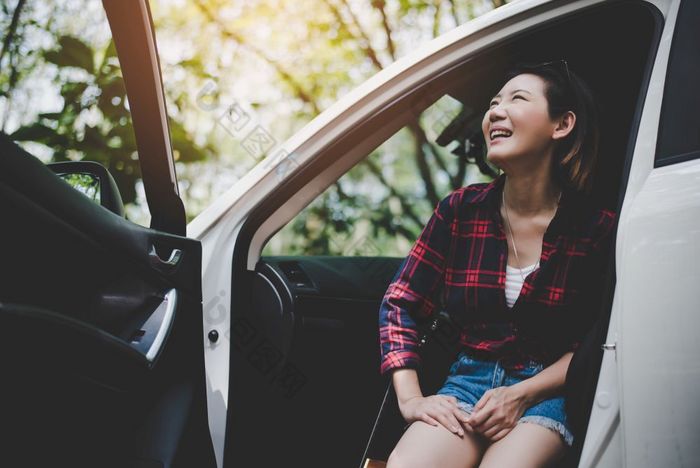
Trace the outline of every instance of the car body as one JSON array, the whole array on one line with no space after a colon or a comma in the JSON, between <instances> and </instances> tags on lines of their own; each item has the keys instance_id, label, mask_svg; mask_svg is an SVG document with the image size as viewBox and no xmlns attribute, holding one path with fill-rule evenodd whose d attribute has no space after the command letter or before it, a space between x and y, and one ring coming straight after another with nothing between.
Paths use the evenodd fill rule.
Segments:
<instances>
[{"instance_id":1,"label":"car body","mask_svg":"<svg viewBox=\"0 0 700 468\"><path fill-rule=\"evenodd\" d=\"M590 407L584 409L587 431L569 464L584 467L696 465L700 460L700 407L695 396L700 374L694 358L700 350L696 335L700 252L695 247L700 229L700 146L697 111L700 59L697 55L699 3L688 0L614 1L578 0L518 0L481 16L441 36L392 64L335 103L280 146L216 201L179 232L181 225L168 138L155 46L141 58L141 69L150 63L151 78L137 85L128 81L139 65L124 65L130 101L153 101L151 119L134 120L138 138L154 162L143 181L167 180L148 197L152 212L164 213L153 229L171 234L141 231L125 249L147 262L149 245L141 240L155 235L167 247L202 252L179 287L190 291L188 318L201 313L203 320L197 336L166 342L174 354L197 353L191 343L202 344L206 379L193 365L189 381L194 388L206 388L206 415L217 466L272 466L282 461L317 466L361 466L387 381L379 375L377 313L381 298L403 258L380 256L370 250L360 256L263 256L264 245L311 202L382 143L445 95L462 103L471 117L483 115L482 102L509 63L523 57L543 60L564 56L592 84L604 109L602 125L604 156L596 171L595 197L620 214L607 276L609 287L600 307L607 320L603 351L590 357L601 371L583 377L582 393L591 393ZM153 34L146 2L133 1L143 34L132 38L133 42ZM188 405L173 405L168 413L203 416L205 405L194 394ZM126 23L129 9L105 2L115 34ZM464 126L462 136L476 138L481 119ZM209 452L200 436L191 455L203 457ZM429 392L440 379L439 371L421 384ZM161 271L157 276L176 291L177 282ZM118 50L123 63L137 43ZM180 373L173 369L163 381L174 382ZM190 432L178 432L178 441L193 438ZM201 284L190 277L200 267ZM201 285L201 310L196 306ZM39 207L49 203L36 197Z\"/></svg>"}]
</instances>

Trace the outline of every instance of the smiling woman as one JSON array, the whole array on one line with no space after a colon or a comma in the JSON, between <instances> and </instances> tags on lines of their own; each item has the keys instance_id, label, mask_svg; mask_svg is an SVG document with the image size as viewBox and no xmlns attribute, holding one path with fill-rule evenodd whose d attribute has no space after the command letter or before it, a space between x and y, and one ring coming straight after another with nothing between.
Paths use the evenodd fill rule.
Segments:
<instances>
[{"instance_id":1,"label":"smiling woman","mask_svg":"<svg viewBox=\"0 0 700 468\"><path fill-rule=\"evenodd\" d=\"M584 84L578 76L569 70L568 64L564 59L537 65L523 66L510 71L506 74L507 85L490 101L489 110L484 116L482 127L489 152L489 159L506 172L512 162L499 157L499 152L508 152L508 148L491 148L505 140L514 147L532 148L527 139L542 138L537 132L548 134L555 118L561 117L565 119L561 132L552 136L556 144L552 149L557 153L551 160L553 177L559 185L570 183L573 189L589 193L592 181L591 173L598 160L599 137L597 104L588 86ZM528 124L511 140L516 127L524 119ZM529 158L519 158L520 164ZM508 108L506 116L502 107Z\"/></svg>"},{"instance_id":2,"label":"smiling woman","mask_svg":"<svg viewBox=\"0 0 700 468\"><path fill-rule=\"evenodd\" d=\"M563 458L574 437L567 421L563 391L565 376L572 354L595 319L585 301L601 295L602 282L596 281L609 248L616 213L586 202L598 148L597 118L593 96L587 85L563 61L534 65L518 65L506 73L504 84L483 116L482 125L488 160L503 171L494 182L472 184L454 191L441 200L386 292L380 309L381 373L391 372L401 414L410 425L387 461L390 468L413 466L545 466ZM461 325L460 344L463 348L442 387L434 395L422 396L416 370L420 366L414 317L430 315L434 307L430 300L439 285L444 288L448 311ZM520 291L513 303L508 300L508 289ZM508 268L521 276L507 275Z\"/></svg>"},{"instance_id":3,"label":"smiling woman","mask_svg":"<svg viewBox=\"0 0 700 468\"><path fill-rule=\"evenodd\" d=\"M566 349L567 334L551 332L556 329L585 331L586 322L579 329L569 319L577 315L577 308L556 315L578 297L600 297L591 284L583 292L578 286L590 278L608 282L603 262L579 255L587 247L585 237L601 238L610 220L603 217L597 225L592 208L586 221L575 228L572 220L582 219L586 207L614 206L620 171L637 93L644 53L637 50L648 30L640 31L627 44L616 42L610 56L625 55L634 65L601 69L587 62L589 44L605 44L617 34L617 22L630 10L620 9L613 16L606 6L600 15L581 17L474 55L464 53L468 45L459 43L462 59L448 67L433 54L430 80L413 68L390 80L359 107L339 112L338 120L327 123L328 132L313 136L313 156L303 150L293 153L299 162L307 155L309 167L293 172L258 209L247 230L251 240L233 261L253 263L261 284L247 310L260 312L270 336L285 335L281 355L304 371L306 385L295 400L272 407L271 398L264 398L271 418L283 408L291 414L284 426L286 452L280 457L305 459L305 441L316 440L314 455L320 460L351 460L358 446L366 447L364 459L387 460L406 423L396 402L388 371L380 378L380 357L391 364L401 359L401 353L384 353L370 344L393 341L410 347L412 323L394 310L386 315L399 323L396 327L377 328L377 312L393 277L435 208L444 221L461 214L467 216L454 233L463 236L453 258L471 259L469 266L453 266L449 311L458 319L463 311L473 312L474 324L465 323L466 342L512 345L500 318L522 312L532 320L513 324L519 334L535 338L522 343L534 348L543 341L551 348ZM551 196L536 218L522 223L529 205L503 191L506 173L487 191L492 176L482 124L489 103L500 90L502 98L493 122L514 132L502 145L492 145L493 155L533 129L527 120L516 119L515 106L533 106L526 92L517 97L503 91L507 61L528 55L540 62L546 57L566 57L569 67L586 78L605 106L603 156L595 170L595 188L589 196L562 194L560 214L553 214L559 192L553 189L535 194ZM235 418L228 424L239 425L238 444L231 452L259 464L265 445L250 445L249 440L266 440L268 415L261 417L259 408L233 402ZM442 342L426 350L425 366L417 368L422 393L431 396L441 388L458 352L440 350ZM382 199L383 183L366 184L374 198L356 198L350 183L366 172L390 183L387 195L412 201L386 206L371 203ZM444 185L404 183L403 171L438 170L443 162L448 163ZM338 401L353 401L352 411L343 412L344 439L326 430L338 417L326 410ZM436 296L423 296L423 307L411 307L416 325L427 324L437 311ZM250 387L250 399L266 387L255 383L255 371L244 373L245 363L234 362L237 374L231 380ZM400 231L392 236L393 243L379 244L381 228L412 227L419 220L416 236ZM308 242L277 242L290 223L298 224ZM288 287L275 286L282 300L275 308L262 306L281 276ZM582 39L561 52L553 39L565 33ZM353 210L328 210L322 200L327 194L331 202L351 201ZM546 127L547 105L535 105L538 132ZM366 218L369 230L352 229L345 235L346 221ZM432 245L422 243L426 264L439 265ZM528 423L564 445L562 434L532 422ZM447 194L463 189L463 203L440 202ZM509 311L505 291L512 288L520 293ZM520 285L505 273L511 268L520 279L519 263L526 279ZM418 276L424 270L413 258L403 271L415 268ZM575 441L582 441L580 426L569 426ZM539 244L529 246L529 235L539 229ZM330 233L330 248L322 243L318 231ZM427 281L432 287L443 283L436 274ZM526 267L539 260L540 267L527 274ZM608 312L598 305L588 308L596 314ZM253 253L270 241L260 258ZM303 430L294 422L298 417L306 421ZM415 291L406 289L405 306ZM551 306L550 314L532 304ZM469 221L477 208L480 212L476 222ZM243 286L234 295L251 294ZM393 292L398 294L407 283L400 283ZM516 153L501 152L502 161ZM527 260L534 249L541 257ZM533 152L522 153L536 163ZM378 423L369 435L370 420ZM565 75L564 63L554 65ZM518 256L509 246L513 237ZM598 377L596 368L585 377ZM489 263L482 269L470 265ZM498 214L499 204L508 209ZM570 235L573 228L582 236ZM343 135L332 142L331 135Z\"/></svg>"}]
</instances>

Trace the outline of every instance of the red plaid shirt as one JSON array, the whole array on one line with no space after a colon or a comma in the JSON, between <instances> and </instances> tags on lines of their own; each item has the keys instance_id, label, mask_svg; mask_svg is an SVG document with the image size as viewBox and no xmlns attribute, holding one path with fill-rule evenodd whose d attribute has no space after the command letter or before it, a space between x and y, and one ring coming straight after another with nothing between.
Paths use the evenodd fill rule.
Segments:
<instances>
[{"instance_id":1,"label":"red plaid shirt","mask_svg":"<svg viewBox=\"0 0 700 468\"><path fill-rule=\"evenodd\" d=\"M507 306L505 295L505 273L508 251L503 223L499 210L505 173L489 183L477 183L455 190L441 200L394 277L385 294L379 312L380 352L380 371L382 375L393 368L418 368L422 361L416 350L419 337L418 319L427 319L436 310L439 292L443 285L447 311L459 328L460 347L477 358L500 359L505 368L519 369L532 359L549 366L566 352L575 349L596 318L602 297L603 279L613 237L611 233L615 224L615 212L592 206L586 197L572 190L564 190L558 209L544 235L539 267L527 276L513 308Z\"/></svg>"}]
</instances>

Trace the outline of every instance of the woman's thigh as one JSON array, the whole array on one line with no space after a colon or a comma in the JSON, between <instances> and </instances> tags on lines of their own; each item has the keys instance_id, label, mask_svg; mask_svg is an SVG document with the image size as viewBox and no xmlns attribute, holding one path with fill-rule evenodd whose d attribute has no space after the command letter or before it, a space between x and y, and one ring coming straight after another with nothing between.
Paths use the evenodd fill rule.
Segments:
<instances>
[{"instance_id":1,"label":"woman's thigh","mask_svg":"<svg viewBox=\"0 0 700 468\"><path fill-rule=\"evenodd\" d=\"M434 467L447 468L469 468L478 466L480 460L486 446L484 441L479 437L471 434L465 430L464 435L460 437L440 424L433 426L423 421L417 420L412 423L404 433L389 457L387 468L406 468L413 467L430 468Z\"/></svg>"},{"instance_id":2,"label":"woman's thigh","mask_svg":"<svg viewBox=\"0 0 700 468\"><path fill-rule=\"evenodd\" d=\"M538 424L528 423L519 423L502 439L492 444L487 448L481 461L480 468L506 467L523 468L530 468L553 467L564 457L567 448L559 434Z\"/></svg>"}]
</instances>

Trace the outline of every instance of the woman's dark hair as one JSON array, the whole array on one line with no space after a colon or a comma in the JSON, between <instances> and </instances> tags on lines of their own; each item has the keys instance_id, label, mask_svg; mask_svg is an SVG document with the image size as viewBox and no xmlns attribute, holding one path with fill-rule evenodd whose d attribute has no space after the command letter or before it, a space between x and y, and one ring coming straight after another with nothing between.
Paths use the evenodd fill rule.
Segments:
<instances>
[{"instance_id":1,"label":"woman's dark hair","mask_svg":"<svg viewBox=\"0 0 700 468\"><path fill-rule=\"evenodd\" d=\"M570 134L559 143L555 149L552 160L552 173L560 184L576 191L588 194L592 187L593 172L597 162L599 149L599 133L598 110L596 101L590 88L568 65L564 59L541 64L519 63L507 70L503 84L518 75L525 73L537 75L545 81L545 95L548 102L548 113L552 120L560 117L570 109L576 116L576 123Z\"/></svg>"}]
</instances>

